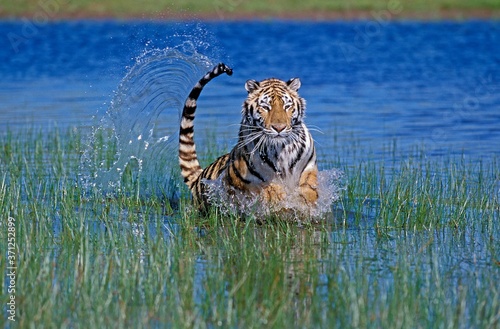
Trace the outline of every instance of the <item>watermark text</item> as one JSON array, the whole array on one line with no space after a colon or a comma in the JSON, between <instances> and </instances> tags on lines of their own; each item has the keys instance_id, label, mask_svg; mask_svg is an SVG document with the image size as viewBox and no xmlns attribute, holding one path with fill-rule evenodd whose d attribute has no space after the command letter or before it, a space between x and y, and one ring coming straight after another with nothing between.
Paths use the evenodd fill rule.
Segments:
<instances>
[{"instance_id":1,"label":"watermark text","mask_svg":"<svg viewBox=\"0 0 500 329\"><path fill-rule=\"evenodd\" d=\"M403 11L403 6L399 0L388 0L385 9L370 12L371 19L365 22L361 25L357 25L354 27L355 35L351 43L341 42L338 44L347 62L352 62L365 50L373 43L374 39L380 36L384 27L393 19Z\"/></svg>"},{"instance_id":2,"label":"watermark text","mask_svg":"<svg viewBox=\"0 0 500 329\"><path fill-rule=\"evenodd\" d=\"M17 269L16 236L16 228L15 224L16 220L12 217L8 217L7 226L7 261L6 272L7 292L9 297L7 302L7 306L8 320L12 321L16 321L16 289Z\"/></svg>"},{"instance_id":3,"label":"watermark text","mask_svg":"<svg viewBox=\"0 0 500 329\"><path fill-rule=\"evenodd\" d=\"M10 32L6 35L14 52L17 53L21 50L22 46L31 39L35 38L40 33L40 29L50 21L48 20L55 18L60 11L62 6L67 5L70 0L39 0L37 3L37 11L29 18L25 17L21 18L21 23L16 31Z\"/></svg>"}]
</instances>

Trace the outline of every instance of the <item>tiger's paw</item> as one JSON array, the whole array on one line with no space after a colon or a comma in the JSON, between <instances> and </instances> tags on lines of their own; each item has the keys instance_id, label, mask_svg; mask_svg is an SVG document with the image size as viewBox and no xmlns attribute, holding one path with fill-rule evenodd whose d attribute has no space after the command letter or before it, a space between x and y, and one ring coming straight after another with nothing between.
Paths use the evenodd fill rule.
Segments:
<instances>
[{"instance_id":1,"label":"tiger's paw","mask_svg":"<svg viewBox=\"0 0 500 329\"><path fill-rule=\"evenodd\" d=\"M316 205L316 202L318 198L318 195L317 188L307 186L309 187L301 187L300 190L300 195L304 203L308 205L308 206L312 206Z\"/></svg>"},{"instance_id":2,"label":"tiger's paw","mask_svg":"<svg viewBox=\"0 0 500 329\"><path fill-rule=\"evenodd\" d=\"M304 199L305 204L310 205L315 205L318 198L318 188L317 173L317 169L313 169L315 170L305 171L300 178L299 186L300 196Z\"/></svg>"},{"instance_id":3,"label":"tiger's paw","mask_svg":"<svg viewBox=\"0 0 500 329\"><path fill-rule=\"evenodd\" d=\"M286 194L284 188L280 185L273 183L272 183L268 185L261 191L261 196L264 202L270 204L275 204L280 202L284 200L286 196Z\"/></svg>"}]
</instances>

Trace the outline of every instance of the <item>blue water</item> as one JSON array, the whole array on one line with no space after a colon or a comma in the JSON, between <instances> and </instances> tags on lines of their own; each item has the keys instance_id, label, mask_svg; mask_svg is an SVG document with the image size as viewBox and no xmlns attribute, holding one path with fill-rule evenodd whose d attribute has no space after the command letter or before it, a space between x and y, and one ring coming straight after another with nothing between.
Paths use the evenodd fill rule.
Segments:
<instances>
[{"instance_id":1,"label":"blue water","mask_svg":"<svg viewBox=\"0 0 500 329\"><path fill-rule=\"evenodd\" d=\"M245 97L244 82L248 79L261 79L273 76L285 79L300 77L302 81L301 95L308 101L307 123L322 131L314 133L319 152L327 156L342 153L348 159L348 151L341 149L356 142L362 150L370 150L373 156L383 158L395 141L402 153L424 145L427 156L462 154L476 159L498 155L500 138L500 23L492 21L444 22L394 22L378 25L368 21L344 22L299 22L275 21L207 23L91 21L59 22L35 26L31 31L21 22L2 21L0 25L0 124L2 128L16 129L26 126L39 126L46 129L72 127L84 129L97 124L109 109L121 82L140 57L156 57L158 51L174 48L188 41L192 52L205 56L207 61L186 74L188 82L199 77L195 75L215 62L224 61L234 68L235 75L214 80L202 96L196 131L217 128L227 146L234 145L241 105ZM174 134L179 112L174 108L156 113L153 134L159 138ZM127 121L138 120L126 112L141 110L124 108L117 114Z\"/></svg>"},{"instance_id":2,"label":"blue water","mask_svg":"<svg viewBox=\"0 0 500 329\"><path fill-rule=\"evenodd\" d=\"M301 94L307 101L307 123L312 127L321 165L327 167L332 165L324 162L338 160L344 165L356 165L368 157L383 161L392 158L395 144L401 159L420 147L428 158L443 155L463 155L473 161L498 157L500 137L500 22L481 21L424 23L420 22L393 22L378 26L369 21L312 23L277 21L209 23L92 21L60 22L41 25L30 31L20 22L2 21L0 27L0 132L35 127L46 129L77 127L92 147L92 133L110 128L115 135L119 152L112 168L101 168L96 181L112 188L128 164L143 172L143 178L162 191L169 173L163 157L176 161L176 135L182 103L193 83L214 64L222 60L234 68L234 75L220 77L210 83L202 94L195 123L197 143L204 147L204 136L212 137L215 130L219 133L217 143L228 148L236 142L241 105L246 95L244 84L247 79L261 79L273 76L284 79L299 76L302 82ZM381 238L372 217L366 228L356 226L348 214L347 230L331 230L332 247L320 258L332 261L351 276L361 265L373 268L373 280L391 292L392 268L402 256L418 272L433 273L424 289L432 289L435 278L441 279L453 304L459 300L455 287L462 283L467 287L468 308L480 302L474 292L488 278L498 276L497 251L489 248L498 236L497 228L456 230L450 229L413 232L397 231L387 238ZM144 233L141 224L124 222L124 228ZM104 230L100 221L89 221L90 230ZM86 153L82 157L82 174L91 155ZM55 235L65 223L55 218ZM328 271L320 269L319 273L327 285ZM200 254L200 259L205 262L206 254Z\"/></svg>"}]
</instances>

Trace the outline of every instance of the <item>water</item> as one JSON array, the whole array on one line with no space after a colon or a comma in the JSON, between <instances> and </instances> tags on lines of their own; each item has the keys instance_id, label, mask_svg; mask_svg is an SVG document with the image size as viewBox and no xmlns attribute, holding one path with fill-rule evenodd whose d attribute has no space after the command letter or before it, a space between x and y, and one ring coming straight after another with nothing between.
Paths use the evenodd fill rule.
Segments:
<instances>
[{"instance_id":1,"label":"water","mask_svg":"<svg viewBox=\"0 0 500 329\"><path fill-rule=\"evenodd\" d=\"M324 218L326 214L331 213L332 204L339 200L341 194L346 188L345 175L340 169L331 169L318 172L318 198L316 201L316 207L312 209L308 205L304 204L303 198L298 190L284 184L282 184L284 189L284 198L266 207L262 207L261 199L251 196L236 189L228 189L227 185L223 183L223 175L213 181L205 180L208 187L208 197L211 203L220 209L221 212L227 215L239 213L255 215L258 218L263 218L267 215L286 212L287 218L291 218L300 223L305 216L320 219Z\"/></svg>"},{"instance_id":2,"label":"water","mask_svg":"<svg viewBox=\"0 0 500 329\"><path fill-rule=\"evenodd\" d=\"M176 46L146 51L137 58L135 64L121 81L105 114L94 128L87 150L82 159L81 175L85 184L94 186L111 193L122 187L122 177L127 168L136 176L133 180L139 179L146 184L154 183L155 188L149 188L147 192L157 194L168 190L171 185L170 172L178 166L176 156L178 139L176 134L179 124L178 112L182 107L186 96L192 87L212 64L208 57L197 52L197 47L192 40L187 40ZM97 170L93 171L95 154L102 146L96 144L98 135L105 135L114 142L115 152L113 162L109 164L103 160ZM160 119L162 113L165 119Z\"/></svg>"},{"instance_id":3,"label":"water","mask_svg":"<svg viewBox=\"0 0 500 329\"><path fill-rule=\"evenodd\" d=\"M236 143L241 104L246 96L243 83L250 78L260 80L271 76L287 79L297 76L303 81L300 93L307 101L306 121L313 131L319 156L320 169L332 170L332 162L356 166L358 148L372 160L384 162L396 158L401 161L422 147L427 157L446 155L464 155L473 161L494 159L499 153L500 131L500 23L484 21L426 23L414 22L396 22L378 25L368 21L319 23L277 21L259 22L187 23L89 21L46 23L27 35L23 22L0 22L0 34L5 37L4 47L0 48L0 121L4 129L16 130L34 126L44 129L75 127L86 137L87 149L83 155L79 176L87 186L113 193L124 186L123 172L132 172L133 182L140 178L141 186L137 188L144 194L164 194L176 200L178 188L170 181L179 176L176 156L178 124L183 101L194 83L217 62L224 61L234 68L235 75L213 80L202 94L195 124L198 150L209 149L212 137L219 147L228 150ZM112 162L103 159L96 171L92 162L100 148L97 136L102 133L114 142ZM324 205L336 200L343 185L340 180L325 180L325 194Z\"/></svg>"},{"instance_id":4,"label":"water","mask_svg":"<svg viewBox=\"0 0 500 329\"><path fill-rule=\"evenodd\" d=\"M206 23L114 22L61 22L41 25L18 44L12 44L6 36L13 35L23 36L23 23L5 21L0 23L0 34L5 38L0 51L0 123L5 128L16 129L28 125L40 126L44 128L76 126L85 130L97 124L109 109L113 110L122 80L141 57L143 61L151 60L167 48L174 48L190 40L194 50L212 62L224 61L234 68L234 76L212 82L202 95L196 124L198 136L203 136L203 130L218 128L218 143L231 147L235 142L241 104L245 96L244 83L248 78L261 79L273 76L285 79L297 76L302 80L301 94L308 102L307 123L323 132L314 134L322 158L333 158L354 140L364 149L370 149L373 157L384 161L395 140L401 154L411 153L413 148L424 145L428 156L463 154L473 159L488 158L498 154L500 111L500 23L484 21L424 23L416 22L397 22L379 25L366 21L352 22L298 23L282 21ZM173 134L170 124L180 115L168 105L151 114L152 123L145 123L138 110L130 114L124 109L120 120L137 122L141 129L153 127L152 136L156 139ZM204 65L182 77L187 83L192 81ZM350 162L350 154L342 151L342 160ZM198 142L202 147L205 140L199 138ZM157 99L159 104L170 100Z\"/></svg>"},{"instance_id":5,"label":"water","mask_svg":"<svg viewBox=\"0 0 500 329\"><path fill-rule=\"evenodd\" d=\"M18 129L28 126L40 126L44 129L78 127L87 138L88 148L83 156L79 176L85 184L113 194L123 186L123 172L130 171L135 181L140 177L142 194L166 194L175 200L178 189L171 182L178 174L175 156L180 109L186 95L197 79L217 62L224 61L234 68L235 75L214 80L205 90L200 100L196 123L198 149L205 149L216 130L216 144L228 150L236 143L241 104L246 96L243 86L247 78L262 79L273 76L286 79L298 76L302 81L301 94L308 102L306 123L312 128L318 151L320 169L331 169L333 161L349 165L356 165L356 148L368 150L370 159L385 162L397 152L402 161L418 147L423 147L428 157L452 154L464 154L473 160L490 159L497 155L500 138L499 24L494 22L438 23L399 22L381 25L374 29L372 22L297 23L280 21L260 22L209 23L91 22L79 21L45 24L27 36L20 22L0 22L0 35L8 37L0 52L0 121L5 128ZM100 133L107 134L117 145L112 163L103 162L96 172L90 163L99 147L94 136ZM12 35L24 36L21 43L12 43ZM340 182L334 182L325 190L338 190Z\"/></svg>"},{"instance_id":6,"label":"water","mask_svg":"<svg viewBox=\"0 0 500 329\"><path fill-rule=\"evenodd\" d=\"M147 183L147 193L165 193L172 170L178 170L176 163L177 133L182 103L193 84L214 64L222 60L234 68L234 76L217 78L208 85L201 96L195 124L198 149L208 148L215 131L218 146L229 150L236 142L241 105L246 95L244 84L247 79L300 77L302 84L300 93L307 101L307 122L316 141L325 192L322 209L338 199L340 173L332 168L332 162L355 167L361 156L355 152L366 152L370 160L384 162L396 155L402 161L417 148L423 147L426 156L463 155L471 161L490 160L499 156L500 128L500 23L484 21L427 23L413 22L393 22L374 28L370 22L297 23L282 21L207 23L113 22L60 22L43 25L14 47L6 36L14 34L23 35L23 23L4 21L0 23L0 35L4 38L0 48L0 129L20 130L35 126L46 130L72 127L81 130L88 147L82 158L80 177L84 183L111 192L121 188L123 171L130 170ZM366 227L355 222L355 214L348 214L347 226L330 231L331 247L318 257L323 265L333 261L351 278L360 264L373 270L373 280L390 291L393 281L391 269L403 260L418 272L430 274L424 289L431 289L439 277L449 289L451 301L459 300L453 287L457 282L470 286L468 301L475 303L474 287L481 286L481 278L498 276L498 251L491 247L498 238L498 228L468 228L462 231L449 229L416 232L396 231L382 238L374 226L374 218L367 218ZM94 172L90 163L97 145L96 135L103 133L116 142L112 163L104 162ZM145 224L122 222L115 224L143 238ZM164 227L154 234L176 235L167 219ZM87 224L97 231L105 230L101 221L89 220ZM320 269L319 274L328 288L328 269ZM62 220L54 219L56 236L62 229ZM206 265L206 256L200 254L200 264ZM177 191L167 191L169 199Z\"/></svg>"}]
</instances>

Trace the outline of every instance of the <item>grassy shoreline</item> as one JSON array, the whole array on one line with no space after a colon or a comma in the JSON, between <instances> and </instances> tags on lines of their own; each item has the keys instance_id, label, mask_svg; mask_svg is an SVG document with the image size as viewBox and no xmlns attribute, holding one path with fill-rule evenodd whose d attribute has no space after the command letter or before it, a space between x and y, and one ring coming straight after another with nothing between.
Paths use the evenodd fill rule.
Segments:
<instances>
[{"instance_id":1,"label":"grassy shoreline","mask_svg":"<svg viewBox=\"0 0 500 329\"><path fill-rule=\"evenodd\" d=\"M380 18L393 20L402 19L419 19L428 20L451 19L500 19L500 2L495 0L472 1L468 0L441 0L432 2L425 0L412 1L408 0L382 0L349 2L338 0L325 1L321 0L305 1L300 2L292 0L273 1L259 0L248 1L236 0L216 0L207 2L192 0L179 0L171 1L167 0L139 2L131 0L98 2L93 0L53 0L45 1L24 0L12 2L7 2L0 7L0 17L7 18L31 18L41 20L96 18L142 19L189 20L193 19L214 20L269 19L273 18L307 20L326 20L369 19Z\"/></svg>"}]
</instances>

